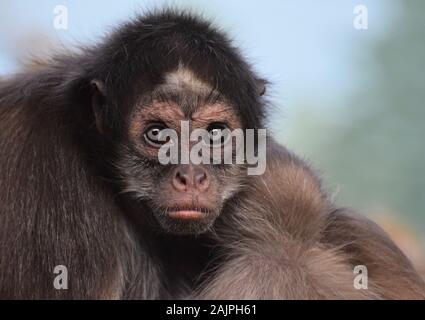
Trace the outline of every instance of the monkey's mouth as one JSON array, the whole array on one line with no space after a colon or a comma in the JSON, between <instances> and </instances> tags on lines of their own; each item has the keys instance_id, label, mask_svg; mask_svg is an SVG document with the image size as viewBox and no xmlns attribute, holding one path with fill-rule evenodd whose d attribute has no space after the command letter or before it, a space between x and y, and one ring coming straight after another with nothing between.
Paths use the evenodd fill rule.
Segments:
<instances>
[{"instance_id":1,"label":"monkey's mouth","mask_svg":"<svg viewBox=\"0 0 425 320\"><path fill-rule=\"evenodd\" d=\"M207 208L193 207L173 207L171 208L167 208L166 213L166 215L170 218L178 220L199 220L203 219L207 217L211 211L211 210Z\"/></svg>"},{"instance_id":2,"label":"monkey's mouth","mask_svg":"<svg viewBox=\"0 0 425 320\"><path fill-rule=\"evenodd\" d=\"M203 233L211 227L219 213L219 211L198 203L194 204L186 205L179 205L163 206L160 215L157 215L157 220L163 229L168 233L179 235L195 235Z\"/></svg>"}]
</instances>

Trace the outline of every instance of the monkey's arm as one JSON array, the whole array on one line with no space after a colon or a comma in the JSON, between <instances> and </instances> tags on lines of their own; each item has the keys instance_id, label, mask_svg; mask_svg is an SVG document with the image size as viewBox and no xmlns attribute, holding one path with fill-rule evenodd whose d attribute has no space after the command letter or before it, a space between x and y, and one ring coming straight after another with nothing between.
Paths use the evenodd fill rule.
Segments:
<instances>
[{"instance_id":1,"label":"monkey's arm","mask_svg":"<svg viewBox=\"0 0 425 320\"><path fill-rule=\"evenodd\" d=\"M222 261L202 287L199 293L199 298L228 299L424 299L425 295L424 283L403 254L380 228L367 219L348 214L342 210L335 210L325 193L321 190L320 181L306 164L282 148L272 143L268 156L267 172L262 176L254 177L245 193L232 204L217 227L217 240L222 251ZM369 272L368 289L355 289L353 269L357 265L365 265Z\"/></svg>"}]
</instances>

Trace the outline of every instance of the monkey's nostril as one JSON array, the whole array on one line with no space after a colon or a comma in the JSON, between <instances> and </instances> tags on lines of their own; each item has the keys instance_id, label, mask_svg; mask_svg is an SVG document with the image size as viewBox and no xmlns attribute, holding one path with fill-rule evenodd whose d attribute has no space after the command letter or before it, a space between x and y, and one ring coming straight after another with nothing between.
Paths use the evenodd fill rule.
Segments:
<instances>
[{"instance_id":1,"label":"monkey's nostril","mask_svg":"<svg viewBox=\"0 0 425 320\"><path fill-rule=\"evenodd\" d=\"M204 191L208 189L209 185L209 181L207 173L205 171L201 171L203 172L200 172L195 175L195 179L197 188L198 189L201 191Z\"/></svg>"},{"instance_id":2,"label":"monkey's nostril","mask_svg":"<svg viewBox=\"0 0 425 320\"><path fill-rule=\"evenodd\" d=\"M178 169L174 176L172 182L175 189L179 191L185 191L188 186L189 183L187 175L183 173L179 170Z\"/></svg>"},{"instance_id":3,"label":"monkey's nostril","mask_svg":"<svg viewBox=\"0 0 425 320\"><path fill-rule=\"evenodd\" d=\"M206 173L204 172L200 172L202 173L197 173L195 177L195 182L196 180L197 184L201 184L204 183L207 178Z\"/></svg>"},{"instance_id":4,"label":"monkey's nostril","mask_svg":"<svg viewBox=\"0 0 425 320\"><path fill-rule=\"evenodd\" d=\"M176 176L176 180L177 179L179 183L181 183L185 185L187 184L187 179L181 172L177 172Z\"/></svg>"}]
</instances>

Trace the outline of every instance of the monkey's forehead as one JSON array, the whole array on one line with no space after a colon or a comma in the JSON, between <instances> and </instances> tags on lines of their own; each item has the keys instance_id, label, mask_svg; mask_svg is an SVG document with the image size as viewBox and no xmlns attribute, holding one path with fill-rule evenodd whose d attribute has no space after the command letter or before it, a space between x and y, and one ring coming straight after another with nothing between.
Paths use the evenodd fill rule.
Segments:
<instances>
[{"instance_id":1,"label":"monkey's forehead","mask_svg":"<svg viewBox=\"0 0 425 320\"><path fill-rule=\"evenodd\" d=\"M190 91L202 94L203 93L207 93L212 91L212 87L206 83L196 76L195 72L188 68L184 66L181 62L177 69L167 73L164 76L164 83L159 86L162 88L168 88L172 90L181 91Z\"/></svg>"},{"instance_id":2,"label":"monkey's forehead","mask_svg":"<svg viewBox=\"0 0 425 320\"><path fill-rule=\"evenodd\" d=\"M180 64L179 66L171 71L166 72L163 76L163 81L155 86L152 91L147 93L142 96L138 103L140 106L153 104L154 102L159 106L158 102L163 102L170 103L181 111L184 115L189 116L207 105L215 105L219 104L224 105L231 106L231 104L225 96L215 88L201 79L193 70Z\"/></svg>"},{"instance_id":3,"label":"monkey's forehead","mask_svg":"<svg viewBox=\"0 0 425 320\"><path fill-rule=\"evenodd\" d=\"M180 63L179 66L173 70L164 74L162 83L158 84L153 91L139 101L131 120L143 124L146 119L160 118L168 123L180 123L180 120L190 119L201 125L205 123L216 121L226 122L230 127L237 128L241 127L241 122L236 110L230 102L214 88L198 77L194 71Z\"/></svg>"}]
</instances>

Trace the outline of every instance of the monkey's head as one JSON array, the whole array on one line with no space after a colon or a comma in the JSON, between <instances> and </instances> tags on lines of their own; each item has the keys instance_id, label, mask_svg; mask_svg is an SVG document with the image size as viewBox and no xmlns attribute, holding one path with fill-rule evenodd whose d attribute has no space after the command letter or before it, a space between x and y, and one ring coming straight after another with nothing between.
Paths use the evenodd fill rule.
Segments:
<instances>
[{"instance_id":1,"label":"monkey's head","mask_svg":"<svg viewBox=\"0 0 425 320\"><path fill-rule=\"evenodd\" d=\"M230 143L223 131L232 132L236 129L260 129L263 118L263 101L264 85L225 36L206 22L189 15L167 11L159 14L152 14L124 26L115 33L107 43L95 50L98 61L97 66L89 74L92 86L92 103L97 130L114 151L114 173L120 182L120 191L128 195L136 209L140 204L140 215L151 214L166 232L181 234L196 234L206 231L220 214L226 201L239 191L246 176L246 163L224 163L225 146ZM184 136L193 134L196 130L200 131L199 139L192 139ZM233 161L236 155L234 139L230 139ZM213 152L223 160L213 164L212 156ZM200 155L204 161L193 161L192 154ZM177 161L161 161L161 155Z\"/></svg>"}]
</instances>

